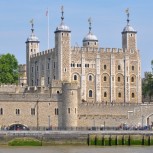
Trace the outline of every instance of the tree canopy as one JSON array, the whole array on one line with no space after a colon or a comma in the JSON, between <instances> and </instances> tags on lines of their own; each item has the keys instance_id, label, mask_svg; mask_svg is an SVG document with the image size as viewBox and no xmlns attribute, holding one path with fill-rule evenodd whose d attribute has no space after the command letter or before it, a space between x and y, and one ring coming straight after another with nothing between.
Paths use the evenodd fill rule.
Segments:
<instances>
[{"instance_id":1,"label":"tree canopy","mask_svg":"<svg viewBox=\"0 0 153 153\"><path fill-rule=\"evenodd\" d=\"M153 59L151 62L152 72L147 74L145 78L143 79L142 84L142 94L145 99L146 96L150 97L149 98L150 103L153 95Z\"/></svg>"},{"instance_id":2,"label":"tree canopy","mask_svg":"<svg viewBox=\"0 0 153 153\"><path fill-rule=\"evenodd\" d=\"M10 53L6 54L0 55L0 83L9 84L13 84L18 82L18 62L14 55L12 54L8 54Z\"/></svg>"}]
</instances>

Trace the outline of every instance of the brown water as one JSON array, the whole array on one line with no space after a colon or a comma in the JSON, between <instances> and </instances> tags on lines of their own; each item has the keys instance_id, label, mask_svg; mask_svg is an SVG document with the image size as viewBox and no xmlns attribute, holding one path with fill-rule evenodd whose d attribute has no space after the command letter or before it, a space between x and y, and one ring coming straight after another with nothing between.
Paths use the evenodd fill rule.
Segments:
<instances>
[{"instance_id":1,"label":"brown water","mask_svg":"<svg viewBox=\"0 0 153 153\"><path fill-rule=\"evenodd\" d=\"M91 146L93 147L83 146L51 146L49 147L0 147L0 153L153 153L153 147L140 147L142 146L134 147L115 147L97 147Z\"/></svg>"}]
</instances>

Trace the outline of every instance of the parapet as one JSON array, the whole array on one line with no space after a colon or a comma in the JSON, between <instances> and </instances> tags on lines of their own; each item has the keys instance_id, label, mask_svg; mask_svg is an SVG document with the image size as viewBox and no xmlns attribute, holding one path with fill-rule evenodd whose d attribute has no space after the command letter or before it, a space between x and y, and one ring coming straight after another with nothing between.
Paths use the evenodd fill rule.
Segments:
<instances>
[{"instance_id":1,"label":"parapet","mask_svg":"<svg viewBox=\"0 0 153 153\"><path fill-rule=\"evenodd\" d=\"M31 55L31 58L38 57L45 55L52 54L55 50L55 48L51 48L53 49L44 50L46 51L39 52L36 54Z\"/></svg>"}]
</instances>

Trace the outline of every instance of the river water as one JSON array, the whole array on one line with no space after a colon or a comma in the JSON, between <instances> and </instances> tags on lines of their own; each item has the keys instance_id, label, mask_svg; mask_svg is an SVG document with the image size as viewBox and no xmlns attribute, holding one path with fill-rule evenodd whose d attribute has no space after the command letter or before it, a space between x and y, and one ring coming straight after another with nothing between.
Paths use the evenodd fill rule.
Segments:
<instances>
[{"instance_id":1,"label":"river water","mask_svg":"<svg viewBox=\"0 0 153 153\"><path fill-rule=\"evenodd\" d=\"M149 147L148 146L146 147L139 146L137 147L129 146L131 147L123 146L119 147L121 146L116 147L110 146L112 147L104 147L84 146L61 146L57 145L59 146L40 147L0 147L0 153L152 153L153 151L153 146Z\"/></svg>"}]
</instances>

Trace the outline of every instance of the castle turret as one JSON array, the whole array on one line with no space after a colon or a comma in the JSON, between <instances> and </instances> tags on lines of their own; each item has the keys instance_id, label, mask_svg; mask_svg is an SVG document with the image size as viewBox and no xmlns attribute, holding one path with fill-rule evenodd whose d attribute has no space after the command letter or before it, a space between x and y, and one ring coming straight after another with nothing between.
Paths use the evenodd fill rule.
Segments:
<instances>
[{"instance_id":1,"label":"castle turret","mask_svg":"<svg viewBox=\"0 0 153 153\"><path fill-rule=\"evenodd\" d=\"M31 84L32 86L35 85L31 82L30 73L31 73L30 60L31 55L36 54L39 52L39 41L37 37L35 36L34 31L34 25L33 18L30 22L32 27L31 30L31 35L27 38L26 45L26 65L27 79L27 83L30 87Z\"/></svg>"},{"instance_id":2,"label":"castle turret","mask_svg":"<svg viewBox=\"0 0 153 153\"><path fill-rule=\"evenodd\" d=\"M76 128L77 126L77 122L78 118L77 120L78 112L78 87L76 83L64 83L62 86L62 99L63 101L62 106L63 104L62 111L62 126L65 128L72 128L70 127Z\"/></svg>"},{"instance_id":3,"label":"castle turret","mask_svg":"<svg viewBox=\"0 0 153 153\"><path fill-rule=\"evenodd\" d=\"M98 48L98 40L96 36L91 32L92 27L91 26L91 18L88 19L89 25L89 33L84 37L83 42L83 47L87 47Z\"/></svg>"},{"instance_id":4,"label":"castle turret","mask_svg":"<svg viewBox=\"0 0 153 153\"><path fill-rule=\"evenodd\" d=\"M137 38L135 37L137 37L137 33L133 28L133 27L129 25L129 20L130 22L129 17L129 11L128 9L126 10L127 16L127 24L124 28L122 34L122 48L125 49L126 49L133 52L133 51L137 50L137 41L136 43Z\"/></svg>"},{"instance_id":5,"label":"castle turret","mask_svg":"<svg viewBox=\"0 0 153 153\"><path fill-rule=\"evenodd\" d=\"M61 12L62 13L61 20L61 24L56 28L55 35L55 46L57 61L55 62L56 72L55 77L53 77L57 80L66 81L70 82L71 80L71 70L70 66L71 60L71 32L69 28L69 27L64 24L64 15L63 17L64 11L63 7L62 5Z\"/></svg>"}]
</instances>

